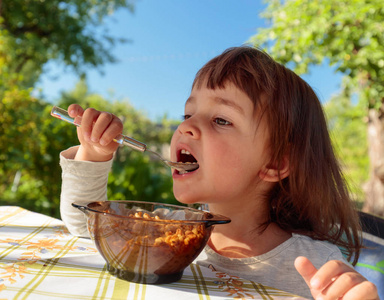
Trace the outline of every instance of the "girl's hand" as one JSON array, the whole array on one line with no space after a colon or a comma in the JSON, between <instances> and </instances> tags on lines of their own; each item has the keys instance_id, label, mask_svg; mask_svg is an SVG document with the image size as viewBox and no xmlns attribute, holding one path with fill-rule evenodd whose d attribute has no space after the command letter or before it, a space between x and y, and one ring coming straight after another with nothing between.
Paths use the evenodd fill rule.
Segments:
<instances>
[{"instance_id":1,"label":"girl's hand","mask_svg":"<svg viewBox=\"0 0 384 300\"><path fill-rule=\"evenodd\" d=\"M117 135L122 133L123 127L121 120L111 113L98 111L92 108L89 108L85 110L80 106L76 104L73 104L68 107L68 112L71 117L76 118L81 117L81 126L77 128L77 132L78 138L81 144L79 149L74 160L100 161L106 161L111 159L119 144L114 142L113 140Z\"/></svg>"},{"instance_id":2,"label":"girl's hand","mask_svg":"<svg viewBox=\"0 0 384 300\"><path fill-rule=\"evenodd\" d=\"M309 287L314 298L318 300L321 299L325 300L332 299L332 300L337 299L350 300L354 299L359 300L363 299L368 300L379 300L377 289L373 283L368 281L351 267L341 261L334 260L325 263L318 271L306 257L298 257L295 261L295 266L297 270L304 279Z\"/></svg>"}]
</instances>

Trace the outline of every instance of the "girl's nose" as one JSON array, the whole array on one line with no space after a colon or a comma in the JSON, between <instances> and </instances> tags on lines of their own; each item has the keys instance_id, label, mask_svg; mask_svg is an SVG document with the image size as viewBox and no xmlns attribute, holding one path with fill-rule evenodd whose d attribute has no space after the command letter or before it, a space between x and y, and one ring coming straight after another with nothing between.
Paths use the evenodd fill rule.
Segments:
<instances>
[{"instance_id":1,"label":"girl's nose","mask_svg":"<svg viewBox=\"0 0 384 300\"><path fill-rule=\"evenodd\" d=\"M183 135L187 135L196 139L197 138L199 138L201 134L200 128L197 126L196 121L192 120L192 117L190 117L182 122L178 127L178 131Z\"/></svg>"}]
</instances>

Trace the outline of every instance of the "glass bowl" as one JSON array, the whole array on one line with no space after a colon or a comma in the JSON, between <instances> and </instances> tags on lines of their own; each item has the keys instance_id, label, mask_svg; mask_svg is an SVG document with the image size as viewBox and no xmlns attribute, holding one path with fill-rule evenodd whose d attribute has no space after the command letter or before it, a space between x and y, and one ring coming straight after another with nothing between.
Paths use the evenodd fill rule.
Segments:
<instances>
[{"instance_id":1,"label":"glass bowl","mask_svg":"<svg viewBox=\"0 0 384 300\"><path fill-rule=\"evenodd\" d=\"M137 283L154 284L171 283L180 279L185 268L198 256L205 246L209 238L214 225L229 223L230 219L226 217L187 207L157 203L134 201L102 201L100 202L92 202L85 206L74 203L72 205L84 212L87 217L88 231L98 250L106 261L108 271L119 278Z\"/></svg>"}]
</instances>

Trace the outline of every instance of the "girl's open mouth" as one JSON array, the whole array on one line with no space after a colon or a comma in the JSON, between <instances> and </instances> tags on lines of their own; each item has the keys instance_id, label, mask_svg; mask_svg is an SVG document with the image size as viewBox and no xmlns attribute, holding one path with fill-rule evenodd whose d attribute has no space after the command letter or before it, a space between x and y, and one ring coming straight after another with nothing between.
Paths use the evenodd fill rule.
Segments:
<instances>
[{"instance_id":1,"label":"girl's open mouth","mask_svg":"<svg viewBox=\"0 0 384 300\"><path fill-rule=\"evenodd\" d=\"M175 171L178 172L180 174L184 174L188 173L193 172L199 168L199 166L196 159L195 158L188 150L182 149L178 152L177 159L177 161L180 162L188 164L195 164L196 166L196 168L191 169L193 170L185 171Z\"/></svg>"}]
</instances>

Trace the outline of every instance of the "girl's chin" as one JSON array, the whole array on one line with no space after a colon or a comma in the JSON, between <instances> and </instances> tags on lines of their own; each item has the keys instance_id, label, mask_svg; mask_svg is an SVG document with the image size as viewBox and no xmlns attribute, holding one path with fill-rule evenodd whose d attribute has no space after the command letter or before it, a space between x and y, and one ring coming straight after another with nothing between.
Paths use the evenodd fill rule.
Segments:
<instances>
[{"instance_id":1,"label":"girl's chin","mask_svg":"<svg viewBox=\"0 0 384 300\"><path fill-rule=\"evenodd\" d=\"M195 198L192 199L183 197L180 198L176 197L176 200L181 203L184 204L190 205L191 204L198 204L202 203Z\"/></svg>"},{"instance_id":2,"label":"girl's chin","mask_svg":"<svg viewBox=\"0 0 384 300\"><path fill-rule=\"evenodd\" d=\"M178 201L181 203L189 205L192 204L199 204L201 203L200 199L197 198L196 195L183 193L179 194L178 193L174 191L174 195L177 201Z\"/></svg>"}]
</instances>

